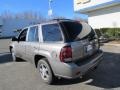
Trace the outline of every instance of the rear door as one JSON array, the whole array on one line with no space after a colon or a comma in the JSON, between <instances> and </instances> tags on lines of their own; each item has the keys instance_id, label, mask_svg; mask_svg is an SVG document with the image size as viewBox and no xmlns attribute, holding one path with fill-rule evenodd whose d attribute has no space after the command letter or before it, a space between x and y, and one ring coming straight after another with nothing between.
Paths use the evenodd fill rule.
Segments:
<instances>
[{"instance_id":1,"label":"rear door","mask_svg":"<svg viewBox=\"0 0 120 90\"><path fill-rule=\"evenodd\" d=\"M28 61L33 62L35 54L37 53L35 52L39 50L39 43L40 45L39 40L39 33L38 28L39 30L38 26L33 26L29 28L27 40L26 49L26 56L27 60L30 60Z\"/></svg>"}]
</instances>

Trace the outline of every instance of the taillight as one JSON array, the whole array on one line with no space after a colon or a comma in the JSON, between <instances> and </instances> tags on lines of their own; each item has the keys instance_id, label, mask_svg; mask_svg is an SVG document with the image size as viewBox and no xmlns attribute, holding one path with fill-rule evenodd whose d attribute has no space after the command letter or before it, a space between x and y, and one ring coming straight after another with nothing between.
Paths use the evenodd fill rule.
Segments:
<instances>
[{"instance_id":1,"label":"taillight","mask_svg":"<svg viewBox=\"0 0 120 90\"><path fill-rule=\"evenodd\" d=\"M71 46L66 46L62 48L60 54L60 61L63 62L71 61L72 57L72 50Z\"/></svg>"}]
</instances>

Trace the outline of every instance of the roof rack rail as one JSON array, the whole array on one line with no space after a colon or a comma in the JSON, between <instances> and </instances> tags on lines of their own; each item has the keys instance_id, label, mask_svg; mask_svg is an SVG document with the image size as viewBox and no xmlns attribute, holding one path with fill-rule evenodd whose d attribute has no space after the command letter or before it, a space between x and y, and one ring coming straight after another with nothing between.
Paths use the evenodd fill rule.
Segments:
<instances>
[{"instance_id":1,"label":"roof rack rail","mask_svg":"<svg viewBox=\"0 0 120 90\"><path fill-rule=\"evenodd\" d=\"M70 19L61 19L57 18L59 19L51 19L54 20L58 20L56 21L65 20L72 20Z\"/></svg>"}]
</instances>

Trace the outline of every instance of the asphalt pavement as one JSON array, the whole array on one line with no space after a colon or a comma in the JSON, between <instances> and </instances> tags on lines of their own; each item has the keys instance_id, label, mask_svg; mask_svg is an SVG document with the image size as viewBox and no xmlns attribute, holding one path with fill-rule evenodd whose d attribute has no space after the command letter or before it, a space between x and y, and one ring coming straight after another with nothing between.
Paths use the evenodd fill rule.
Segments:
<instances>
[{"instance_id":1,"label":"asphalt pavement","mask_svg":"<svg viewBox=\"0 0 120 90\"><path fill-rule=\"evenodd\" d=\"M120 47L110 46L102 46L102 48L104 52L104 56L102 61L98 68L94 71L92 71L86 74L83 78L84 79L72 79L74 80L61 79L57 81L52 85L47 85L43 83L38 72L33 65L28 62L13 62L11 56L9 52L9 47L10 40L8 39L1 39L0 42L0 90L105 90L111 89L109 90L119 90L120 88Z\"/></svg>"}]
</instances>

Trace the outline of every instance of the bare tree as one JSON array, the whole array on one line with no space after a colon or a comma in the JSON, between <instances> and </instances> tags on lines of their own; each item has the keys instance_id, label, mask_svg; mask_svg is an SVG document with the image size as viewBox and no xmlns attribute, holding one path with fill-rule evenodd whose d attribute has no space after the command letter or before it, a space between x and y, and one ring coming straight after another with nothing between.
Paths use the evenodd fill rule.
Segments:
<instances>
[{"instance_id":1,"label":"bare tree","mask_svg":"<svg viewBox=\"0 0 120 90\"><path fill-rule=\"evenodd\" d=\"M46 18L42 16L39 12L27 11L20 13L16 13L16 14L9 11L6 11L4 12L0 15L2 19L26 19L35 20L39 20L41 22L46 21Z\"/></svg>"},{"instance_id":2,"label":"bare tree","mask_svg":"<svg viewBox=\"0 0 120 90\"><path fill-rule=\"evenodd\" d=\"M15 16L15 18L28 19L33 19L40 20L44 20L46 18L44 17L40 14L41 13L30 11L25 11L27 12L17 13Z\"/></svg>"},{"instance_id":3,"label":"bare tree","mask_svg":"<svg viewBox=\"0 0 120 90\"><path fill-rule=\"evenodd\" d=\"M1 13L1 15L0 15L2 19L10 19L14 18L13 12L12 14L10 11L3 11L5 12Z\"/></svg>"}]
</instances>

